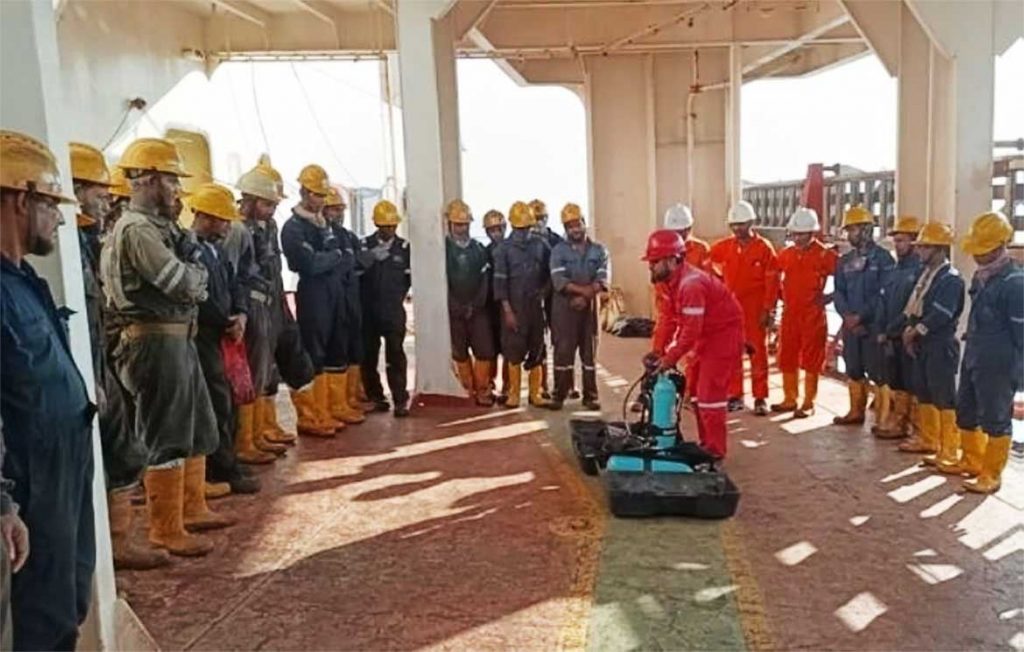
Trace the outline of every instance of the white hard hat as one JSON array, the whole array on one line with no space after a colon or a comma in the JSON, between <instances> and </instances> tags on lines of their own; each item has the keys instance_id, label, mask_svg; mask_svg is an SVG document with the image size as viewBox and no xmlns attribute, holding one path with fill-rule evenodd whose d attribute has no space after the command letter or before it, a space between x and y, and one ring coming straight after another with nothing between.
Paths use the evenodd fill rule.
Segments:
<instances>
[{"instance_id":1,"label":"white hard hat","mask_svg":"<svg viewBox=\"0 0 1024 652\"><path fill-rule=\"evenodd\" d=\"M739 224L756 221L757 217L756 213L752 205L745 200L741 200L730 208L728 215L728 224Z\"/></svg>"},{"instance_id":2,"label":"white hard hat","mask_svg":"<svg viewBox=\"0 0 1024 652\"><path fill-rule=\"evenodd\" d=\"M694 221L690 208L682 203L676 203L668 209L664 215L663 224L663 228L677 231L692 228Z\"/></svg>"},{"instance_id":3,"label":"white hard hat","mask_svg":"<svg viewBox=\"0 0 1024 652\"><path fill-rule=\"evenodd\" d=\"M816 211L810 208L799 207L791 216L787 224L787 230L792 233L814 233L820 230L819 220Z\"/></svg>"}]
</instances>

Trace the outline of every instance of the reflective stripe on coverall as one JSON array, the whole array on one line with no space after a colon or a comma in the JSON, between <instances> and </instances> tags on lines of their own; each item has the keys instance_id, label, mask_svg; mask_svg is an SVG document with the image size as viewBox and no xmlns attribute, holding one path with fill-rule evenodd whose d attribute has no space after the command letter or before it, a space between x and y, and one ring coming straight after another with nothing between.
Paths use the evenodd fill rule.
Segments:
<instances>
[{"instance_id":1,"label":"reflective stripe on coverall","mask_svg":"<svg viewBox=\"0 0 1024 652\"><path fill-rule=\"evenodd\" d=\"M913 367L913 391L920 404L934 406L940 410L954 410L956 399L956 371L960 353L960 347L956 337L956 330L964 305L965 284L959 272L947 262L940 267L923 299L923 313L920 319L911 319L907 325L916 327L919 323L928 331L918 338Z\"/></svg>"},{"instance_id":2,"label":"reflective stripe on coverall","mask_svg":"<svg viewBox=\"0 0 1024 652\"><path fill-rule=\"evenodd\" d=\"M844 254L837 263L835 277L834 305L840 316L859 315L862 322L855 333L843 328L843 354L846 374L851 381L862 381L866 376L876 381L880 380L880 347L876 341L884 326L882 318L883 291L888 282L888 277L896 263L890 253L872 241L864 250L854 249Z\"/></svg>"},{"instance_id":3,"label":"reflective stripe on coverall","mask_svg":"<svg viewBox=\"0 0 1024 652\"><path fill-rule=\"evenodd\" d=\"M887 341L881 356L883 368L881 373L882 383L888 384L893 391L912 392L913 370L913 360L905 351L902 345L901 337L907 322L903 311L918 279L923 267L919 258L913 253L909 254L898 260L890 275L882 305L884 312L882 320Z\"/></svg>"},{"instance_id":4,"label":"reflective stripe on coverall","mask_svg":"<svg viewBox=\"0 0 1024 652\"><path fill-rule=\"evenodd\" d=\"M517 320L518 330L512 331L506 327L503 319L501 331L503 353L511 365L521 365L529 371L543 362L545 321L543 303L550 281L550 250L545 240L535 234L516 228L495 250L494 283L494 294L497 301L509 301Z\"/></svg>"},{"instance_id":5,"label":"reflective stripe on coverall","mask_svg":"<svg viewBox=\"0 0 1024 652\"><path fill-rule=\"evenodd\" d=\"M407 383L407 358L404 348L407 318L404 303L411 286L411 256L409 242L395 235L388 243L382 243L375 233L364 239L362 257L366 264L361 281L365 363L362 367L364 385L371 402L384 400L383 388L378 370L382 338L384 342L387 383L395 404L405 404L409 398ZM375 251L381 252L382 258L376 258Z\"/></svg>"}]
</instances>

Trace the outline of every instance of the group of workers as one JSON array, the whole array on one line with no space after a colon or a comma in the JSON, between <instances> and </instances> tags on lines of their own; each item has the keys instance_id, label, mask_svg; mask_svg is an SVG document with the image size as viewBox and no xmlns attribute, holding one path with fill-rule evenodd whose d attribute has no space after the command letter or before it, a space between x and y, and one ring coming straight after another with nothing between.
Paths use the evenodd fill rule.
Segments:
<instances>
[{"instance_id":1,"label":"group of workers","mask_svg":"<svg viewBox=\"0 0 1024 652\"><path fill-rule=\"evenodd\" d=\"M846 211L842 224L850 249L841 256L817 237L822 230L815 210L799 207L786 224L791 243L776 254L770 242L752 230L757 217L751 204L741 200L728 213L732 235L710 246L690 235L694 220L688 208L680 204L667 210L662 230L650 234L646 256L657 291L657 321L649 361L662 370L682 365L688 380L702 446L718 458L726 453L726 412L743 408L742 354L749 353L755 414L790 413L801 419L813 413L827 342L826 304L833 302L842 319L841 340L850 400L849 412L832 420L837 425L863 425L873 384L876 421L871 430L880 439L910 438L898 445L899 451L924 455L923 462L945 473L965 477L964 490L980 493L997 492L1010 449L1014 393L1024 390L1024 270L1007 252L1014 230L1002 212L986 212L976 217L961 247L978 265L970 286L971 308L964 333L957 335L965 300L965 281L949 261L955 235L948 225L907 216L898 218L890 231L895 257L874 241L875 219L869 210L857 204ZM767 334L780 297L783 303L777 363L783 378L783 401L768 406ZM804 371L803 397L800 401L799 371ZM825 292L829 277L834 275L834 292Z\"/></svg>"},{"instance_id":2,"label":"group of workers","mask_svg":"<svg viewBox=\"0 0 1024 652\"><path fill-rule=\"evenodd\" d=\"M401 218L397 206L383 199L372 209L375 232L361 239L344 226L346 202L320 165L308 165L299 173L299 200L279 231L273 215L285 196L282 178L265 156L236 182L240 200L230 188L210 181L184 192L181 179L189 177L173 141L144 137L129 144L112 173L101 151L83 143L70 144L73 197L64 193L54 155L44 144L22 133L1 131L2 170L2 409L0 521L4 545L0 615L6 649L73 649L90 601L94 556L92 420L98 416L114 567L141 570L167 566L174 556L203 556L214 547L202 532L232 526L236 519L211 509L207 499L261 490L250 466L275 462L297 439L278 423L275 397L282 382L289 387L299 435L326 438L365 421L369 411L408 415L405 302L411 289L410 245L396 233ZM588 238L581 208L569 203L562 212L566 240L549 230L544 202L516 202L509 211L510 236L502 213L492 210L484 217L487 247L470 237L471 210L458 199L446 207L448 298L454 371L478 405L519 406L523 370L529 376L529 403L557 409L574 394L575 355L582 359L583 405L598 410L595 358L598 295L608 289L608 252ZM95 392L94 405L70 352L67 308L58 308L47 285L25 257L50 253L56 246L61 204L75 202ZM133 538L133 505L142 492L146 506L146 539ZM299 277L292 310L282 279L282 259ZM549 339L554 344L554 392L547 393L546 350ZM377 371L382 340L390 402ZM498 355L504 360L498 389Z\"/></svg>"}]
</instances>

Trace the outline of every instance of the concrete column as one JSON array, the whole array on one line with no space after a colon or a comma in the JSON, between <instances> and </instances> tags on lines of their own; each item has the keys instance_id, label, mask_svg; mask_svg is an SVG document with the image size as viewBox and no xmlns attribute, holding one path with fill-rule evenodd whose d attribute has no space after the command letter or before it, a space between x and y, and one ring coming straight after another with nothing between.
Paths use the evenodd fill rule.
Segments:
<instances>
[{"instance_id":1,"label":"concrete column","mask_svg":"<svg viewBox=\"0 0 1024 652\"><path fill-rule=\"evenodd\" d=\"M923 219L929 215L928 161L930 137L929 120L930 76L930 55L932 47L927 35L921 28L916 19L905 5L901 5L898 69L898 144L896 176L896 215L915 215Z\"/></svg>"},{"instance_id":2,"label":"concrete column","mask_svg":"<svg viewBox=\"0 0 1024 652\"><path fill-rule=\"evenodd\" d=\"M615 284L623 289L630 314L647 315L650 309L648 269L640 260L648 235L658 224L655 196L656 189L653 60L651 55L617 56L586 58L587 79L586 84L592 189L592 209L596 238L608 247L615 269Z\"/></svg>"},{"instance_id":3,"label":"concrete column","mask_svg":"<svg viewBox=\"0 0 1024 652\"><path fill-rule=\"evenodd\" d=\"M456 40L454 18L450 13L445 19L436 21L434 29L434 46L436 55L437 85L439 100L442 164L443 197L445 202L462 197L461 170L461 153L456 62L454 44Z\"/></svg>"},{"instance_id":4,"label":"concrete column","mask_svg":"<svg viewBox=\"0 0 1024 652\"><path fill-rule=\"evenodd\" d=\"M729 84L726 108L727 112L726 121L726 192L727 202L730 206L742 199L742 187L740 145L742 78L743 61L742 56L742 47L738 44L731 44L729 48Z\"/></svg>"},{"instance_id":5,"label":"concrete column","mask_svg":"<svg viewBox=\"0 0 1024 652\"><path fill-rule=\"evenodd\" d=\"M57 158L66 192L72 193L67 144L72 123L63 103L55 16L51 0L35 0L31 2L0 2L0 76L3 92L0 96L0 119L2 128L23 132L47 143ZM89 333L86 319L83 282L74 207L64 209L64 224L58 230L57 251L44 258L32 258L31 263L50 285L58 305L66 305L75 311L69 322L71 348L74 359L82 374L91 396L95 398ZM97 547L97 557L92 609L84 629L82 645L89 649L109 648L114 640L115 603L116 598L108 522L103 463L98 430L94 425L93 436L95 471L93 485Z\"/></svg>"},{"instance_id":6,"label":"concrete column","mask_svg":"<svg viewBox=\"0 0 1024 652\"><path fill-rule=\"evenodd\" d=\"M456 181L458 165L451 162L453 147L444 145L446 136L451 142L453 124L455 131L455 150L457 154L457 117L453 122L448 113L458 108L454 98L454 70L442 71L445 66L453 67L452 42L441 35L435 26L436 18L448 7L446 0L397 0L396 13L405 161L407 201L405 211L412 254L413 311L415 324L416 390L417 394L465 395L451 370L451 349L447 306L444 233L441 217L446 192L456 192L460 185ZM448 96L441 91L443 80Z\"/></svg>"}]
</instances>

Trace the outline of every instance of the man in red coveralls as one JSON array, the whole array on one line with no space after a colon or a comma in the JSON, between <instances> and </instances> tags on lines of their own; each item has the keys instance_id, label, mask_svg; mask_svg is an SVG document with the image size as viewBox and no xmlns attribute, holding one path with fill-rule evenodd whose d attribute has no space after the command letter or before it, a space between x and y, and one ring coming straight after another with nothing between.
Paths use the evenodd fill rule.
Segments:
<instances>
[{"instance_id":1,"label":"man in red coveralls","mask_svg":"<svg viewBox=\"0 0 1024 652\"><path fill-rule=\"evenodd\" d=\"M698 432L701 446L714 457L723 458L727 448L726 425L729 385L733 370L740 360L743 347L743 312L735 297L722 282L685 262L685 243L674 230L657 230L650 235L644 260L649 264L652 283L665 285L669 291L665 315L657 324L654 340L655 349L648 356L658 358L657 371L669 370L680 364L691 364L698 369L696 387L692 389L696 399Z\"/></svg>"}]
</instances>

